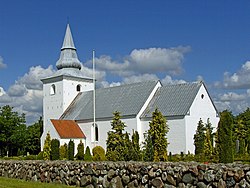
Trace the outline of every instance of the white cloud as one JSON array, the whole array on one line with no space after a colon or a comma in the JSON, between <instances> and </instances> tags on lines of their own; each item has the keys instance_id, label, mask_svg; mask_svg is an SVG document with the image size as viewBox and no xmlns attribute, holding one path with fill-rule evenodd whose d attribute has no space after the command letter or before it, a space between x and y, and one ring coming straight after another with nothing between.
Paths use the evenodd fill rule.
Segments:
<instances>
[{"instance_id":1,"label":"white cloud","mask_svg":"<svg viewBox=\"0 0 250 188\"><path fill-rule=\"evenodd\" d=\"M4 95L5 93L4 89L1 87L0 88L0 96Z\"/></svg>"},{"instance_id":2,"label":"white cloud","mask_svg":"<svg viewBox=\"0 0 250 188\"><path fill-rule=\"evenodd\" d=\"M163 85L172 84L179 84L186 83L186 81L184 80L173 80L171 76L167 75L166 76L166 77L161 80L161 81Z\"/></svg>"},{"instance_id":3,"label":"white cloud","mask_svg":"<svg viewBox=\"0 0 250 188\"><path fill-rule=\"evenodd\" d=\"M135 49L127 56L118 61L113 60L110 56L104 55L100 56L99 58L95 58L96 68L101 71L108 71L109 74L116 75L123 77L127 77L135 75L152 74L162 73L175 74L179 74L183 71L182 64L184 58L184 54L190 51L191 47L184 47L180 46L175 48L157 48L139 49ZM85 64L89 67L92 66L92 61L89 61Z\"/></svg>"},{"instance_id":4,"label":"white cloud","mask_svg":"<svg viewBox=\"0 0 250 188\"><path fill-rule=\"evenodd\" d=\"M4 61L2 57L0 55L0 69L8 67L6 66L8 65L4 64Z\"/></svg>"},{"instance_id":5,"label":"white cloud","mask_svg":"<svg viewBox=\"0 0 250 188\"><path fill-rule=\"evenodd\" d=\"M250 87L250 61L248 61L244 64L243 64L241 68L236 72L232 74L228 72L225 72L224 75L223 82L215 82L214 86L219 88L236 89L246 89Z\"/></svg>"},{"instance_id":6,"label":"white cloud","mask_svg":"<svg viewBox=\"0 0 250 188\"><path fill-rule=\"evenodd\" d=\"M225 93L219 96L220 101L240 101L245 100L247 99L247 95L245 94L238 94L234 92L227 92L229 93Z\"/></svg>"},{"instance_id":7,"label":"white cloud","mask_svg":"<svg viewBox=\"0 0 250 188\"><path fill-rule=\"evenodd\" d=\"M130 66L132 70L136 69L137 70L141 73L149 73L168 72L174 74L178 74L182 72L182 64L181 64L184 58L184 54L188 52L190 49L190 47L179 47L175 48L158 48L140 49L138 50L136 49L131 52L130 57L128 61L130 61Z\"/></svg>"},{"instance_id":8,"label":"white cloud","mask_svg":"<svg viewBox=\"0 0 250 188\"><path fill-rule=\"evenodd\" d=\"M41 79L52 75L53 73L54 75L55 70L53 70L53 66L51 64L49 67L45 69L40 66L31 67L28 73L27 73L22 77L18 79L17 84L24 84L27 89L42 90L42 84Z\"/></svg>"},{"instance_id":9,"label":"white cloud","mask_svg":"<svg viewBox=\"0 0 250 188\"><path fill-rule=\"evenodd\" d=\"M135 76L135 75L130 77L124 78L123 83L127 84L132 83L147 81L158 80L158 77L156 75L152 74L143 74L141 75Z\"/></svg>"},{"instance_id":10,"label":"white cloud","mask_svg":"<svg viewBox=\"0 0 250 188\"><path fill-rule=\"evenodd\" d=\"M27 89L26 89L25 85L21 84L17 84L17 83L9 87L8 91L8 95L12 97L16 97L20 96L20 97L25 95L27 93Z\"/></svg>"}]
</instances>

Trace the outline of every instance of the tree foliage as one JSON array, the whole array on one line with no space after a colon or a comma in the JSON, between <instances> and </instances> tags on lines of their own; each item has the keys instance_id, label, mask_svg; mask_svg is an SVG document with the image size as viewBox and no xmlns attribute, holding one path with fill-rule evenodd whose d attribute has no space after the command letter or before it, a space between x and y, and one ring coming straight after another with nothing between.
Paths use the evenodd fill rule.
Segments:
<instances>
[{"instance_id":1,"label":"tree foliage","mask_svg":"<svg viewBox=\"0 0 250 188\"><path fill-rule=\"evenodd\" d=\"M72 140L70 140L68 144L68 160L74 160L74 141Z\"/></svg>"},{"instance_id":2,"label":"tree foliage","mask_svg":"<svg viewBox=\"0 0 250 188\"><path fill-rule=\"evenodd\" d=\"M60 156L60 160L63 160L68 158L68 146L66 142L65 144L60 146L59 150Z\"/></svg>"},{"instance_id":3,"label":"tree foliage","mask_svg":"<svg viewBox=\"0 0 250 188\"><path fill-rule=\"evenodd\" d=\"M91 158L95 161L105 161L106 159L105 152L104 148L103 148L100 146L95 146L92 150L93 157Z\"/></svg>"},{"instance_id":4,"label":"tree foliage","mask_svg":"<svg viewBox=\"0 0 250 188\"><path fill-rule=\"evenodd\" d=\"M205 133L206 129L204 124L202 120L200 119L198 123L197 129L195 134L194 137L195 153L195 155L200 155L204 153L204 146L206 137Z\"/></svg>"},{"instance_id":5,"label":"tree foliage","mask_svg":"<svg viewBox=\"0 0 250 188\"><path fill-rule=\"evenodd\" d=\"M127 150L127 145L125 139L126 134L123 133L124 129L126 126L120 119L120 113L118 112L113 112L114 115L113 119L111 123L112 130L108 132L107 145L107 149L106 156L108 160L113 161L124 161L126 157L127 153L126 148Z\"/></svg>"},{"instance_id":6,"label":"tree foliage","mask_svg":"<svg viewBox=\"0 0 250 188\"><path fill-rule=\"evenodd\" d=\"M135 133L134 131L132 135L131 148L131 160L136 161L140 161L142 158L142 154L140 149L139 140L139 135L137 131L135 131Z\"/></svg>"},{"instance_id":7,"label":"tree foliage","mask_svg":"<svg viewBox=\"0 0 250 188\"><path fill-rule=\"evenodd\" d=\"M80 142L77 147L77 153L76 158L79 160L84 160L84 145L81 139Z\"/></svg>"},{"instance_id":8,"label":"tree foliage","mask_svg":"<svg viewBox=\"0 0 250 188\"><path fill-rule=\"evenodd\" d=\"M92 161L92 155L91 155L89 146L87 146L86 149L84 157L85 162L86 161Z\"/></svg>"},{"instance_id":9,"label":"tree foliage","mask_svg":"<svg viewBox=\"0 0 250 188\"><path fill-rule=\"evenodd\" d=\"M30 152L29 153L34 155L39 153L41 150L40 138L42 134L43 130L43 121L41 116L40 119L32 125L28 126L27 129L26 144L26 152Z\"/></svg>"},{"instance_id":10,"label":"tree foliage","mask_svg":"<svg viewBox=\"0 0 250 188\"><path fill-rule=\"evenodd\" d=\"M43 156L44 160L50 160L51 154L51 138L49 132L48 132L46 136L45 142L44 143L43 152Z\"/></svg>"},{"instance_id":11,"label":"tree foliage","mask_svg":"<svg viewBox=\"0 0 250 188\"><path fill-rule=\"evenodd\" d=\"M57 139L52 139L51 142L51 160L59 160L60 156L59 150L60 144L59 140Z\"/></svg>"},{"instance_id":12,"label":"tree foliage","mask_svg":"<svg viewBox=\"0 0 250 188\"><path fill-rule=\"evenodd\" d=\"M17 112L13 111L13 107L6 105L7 106L0 107L0 155L2 156L6 156L8 152L9 157L10 156L17 155L17 152L19 148L24 148L25 146L26 130L25 119L25 115L23 114L19 115Z\"/></svg>"},{"instance_id":13,"label":"tree foliage","mask_svg":"<svg viewBox=\"0 0 250 188\"><path fill-rule=\"evenodd\" d=\"M218 137L218 141L219 157L219 162L224 163L230 163L234 161L233 150L232 134L233 122L233 117L231 113L227 111L223 111L221 114L220 119L217 130Z\"/></svg>"},{"instance_id":14,"label":"tree foliage","mask_svg":"<svg viewBox=\"0 0 250 188\"><path fill-rule=\"evenodd\" d=\"M166 161L167 159L167 145L168 147L167 137L166 137L169 130L168 126L167 125L165 117L162 114L158 109L155 109L155 110L152 115L152 120L149 124L149 128L146 140L146 150L151 150L150 149L152 143L153 155L153 161Z\"/></svg>"}]
</instances>

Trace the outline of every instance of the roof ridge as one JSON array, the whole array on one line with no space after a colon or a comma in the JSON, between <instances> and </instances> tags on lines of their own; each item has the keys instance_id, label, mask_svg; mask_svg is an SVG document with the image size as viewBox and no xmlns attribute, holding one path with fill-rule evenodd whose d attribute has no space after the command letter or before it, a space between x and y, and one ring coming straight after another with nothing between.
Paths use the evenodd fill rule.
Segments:
<instances>
[{"instance_id":1,"label":"roof ridge","mask_svg":"<svg viewBox=\"0 0 250 188\"><path fill-rule=\"evenodd\" d=\"M178 83L173 83L165 85L163 85L163 87L168 86L172 86L185 85L197 84L197 85L201 84L200 85L204 83L203 81L195 81L193 82Z\"/></svg>"},{"instance_id":2,"label":"roof ridge","mask_svg":"<svg viewBox=\"0 0 250 188\"><path fill-rule=\"evenodd\" d=\"M147 81L137 82L127 84L123 84L110 87L99 88L95 90L107 89L114 88L125 87L129 86L138 85L149 83L156 83L160 80L154 80L150 81L151 80Z\"/></svg>"}]
</instances>

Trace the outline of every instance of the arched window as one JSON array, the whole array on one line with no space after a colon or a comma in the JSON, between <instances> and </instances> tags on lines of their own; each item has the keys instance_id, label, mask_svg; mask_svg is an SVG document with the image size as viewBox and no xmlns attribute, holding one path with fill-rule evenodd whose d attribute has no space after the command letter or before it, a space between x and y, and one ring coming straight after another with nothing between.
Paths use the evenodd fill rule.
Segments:
<instances>
[{"instance_id":1,"label":"arched window","mask_svg":"<svg viewBox=\"0 0 250 188\"><path fill-rule=\"evenodd\" d=\"M50 95L55 95L56 91L56 88L54 84L52 84L50 88Z\"/></svg>"},{"instance_id":2,"label":"arched window","mask_svg":"<svg viewBox=\"0 0 250 188\"><path fill-rule=\"evenodd\" d=\"M95 124L96 125L92 124L92 141L94 142L99 140L99 135L98 126L99 125Z\"/></svg>"},{"instance_id":3,"label":"arched window","mask_svg":"<svg viewBox=\"0 0 250 188\"><path fill-rule=\"evenodd\" d=\"M98 127L96 123L95 128L95 141L98 141L99 140L98 131Z\"/></svg>"},{"instance_id":4,"label":"arched window","mask_svg":"<svg viewBox=\"0 0 250 188\"><path fill-rule=\"evenodd\" d=\"M76 87L76 91L79 92L81 91L81 85L79 83Z\"/></svg>"}]
</instances>

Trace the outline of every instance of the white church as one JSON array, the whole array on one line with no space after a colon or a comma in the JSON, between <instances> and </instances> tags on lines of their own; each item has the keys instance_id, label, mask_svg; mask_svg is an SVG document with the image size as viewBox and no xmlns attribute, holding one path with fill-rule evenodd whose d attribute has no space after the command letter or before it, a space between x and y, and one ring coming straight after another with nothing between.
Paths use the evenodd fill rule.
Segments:
<instances>
[{"instance_id":1,"label":"white church","mask_svg":"<svg viewBox=\"0 0 250 188\"><path fill-rule=\"evenodd\" d=\"M68 143L70 139L75 141L75 151L80 140L91 149L95 146L99 145L106 149L107 132L111 130L111 123L113 116L113 112L117 111L121 112L122 120L127 126L125 130L132 135L133 131L138 131L140 138L140 144L144 139L144 134L149 128L149 123L151 120L153 111L158 108L166 118L169 128L169 132L167 136L169 144L168 147L168 152L175 154L182 152L187 153L189 152L194 153L193 137L200 119L206 122L208 118L214 128L218 126L219 116L214 104L203 82L190 83L169 85L163 86L160 81L149 81L130 84L106 88L95 89L95 94L93 95L94 88L95 88L93 78L86 78L81 69L82 65L77 56L76 50L69 25L67 25L66 32L61 50L60 57L56 64L58 70L50 77L42 79L43 85L43 107L44 125L43 134L41 138L41 148L43 148L44 142L48 132L51 137L59 140L61 145ZM95 119L94 116L93 103L94 96L95 96Z\"/></svg>"}]
</instances>

